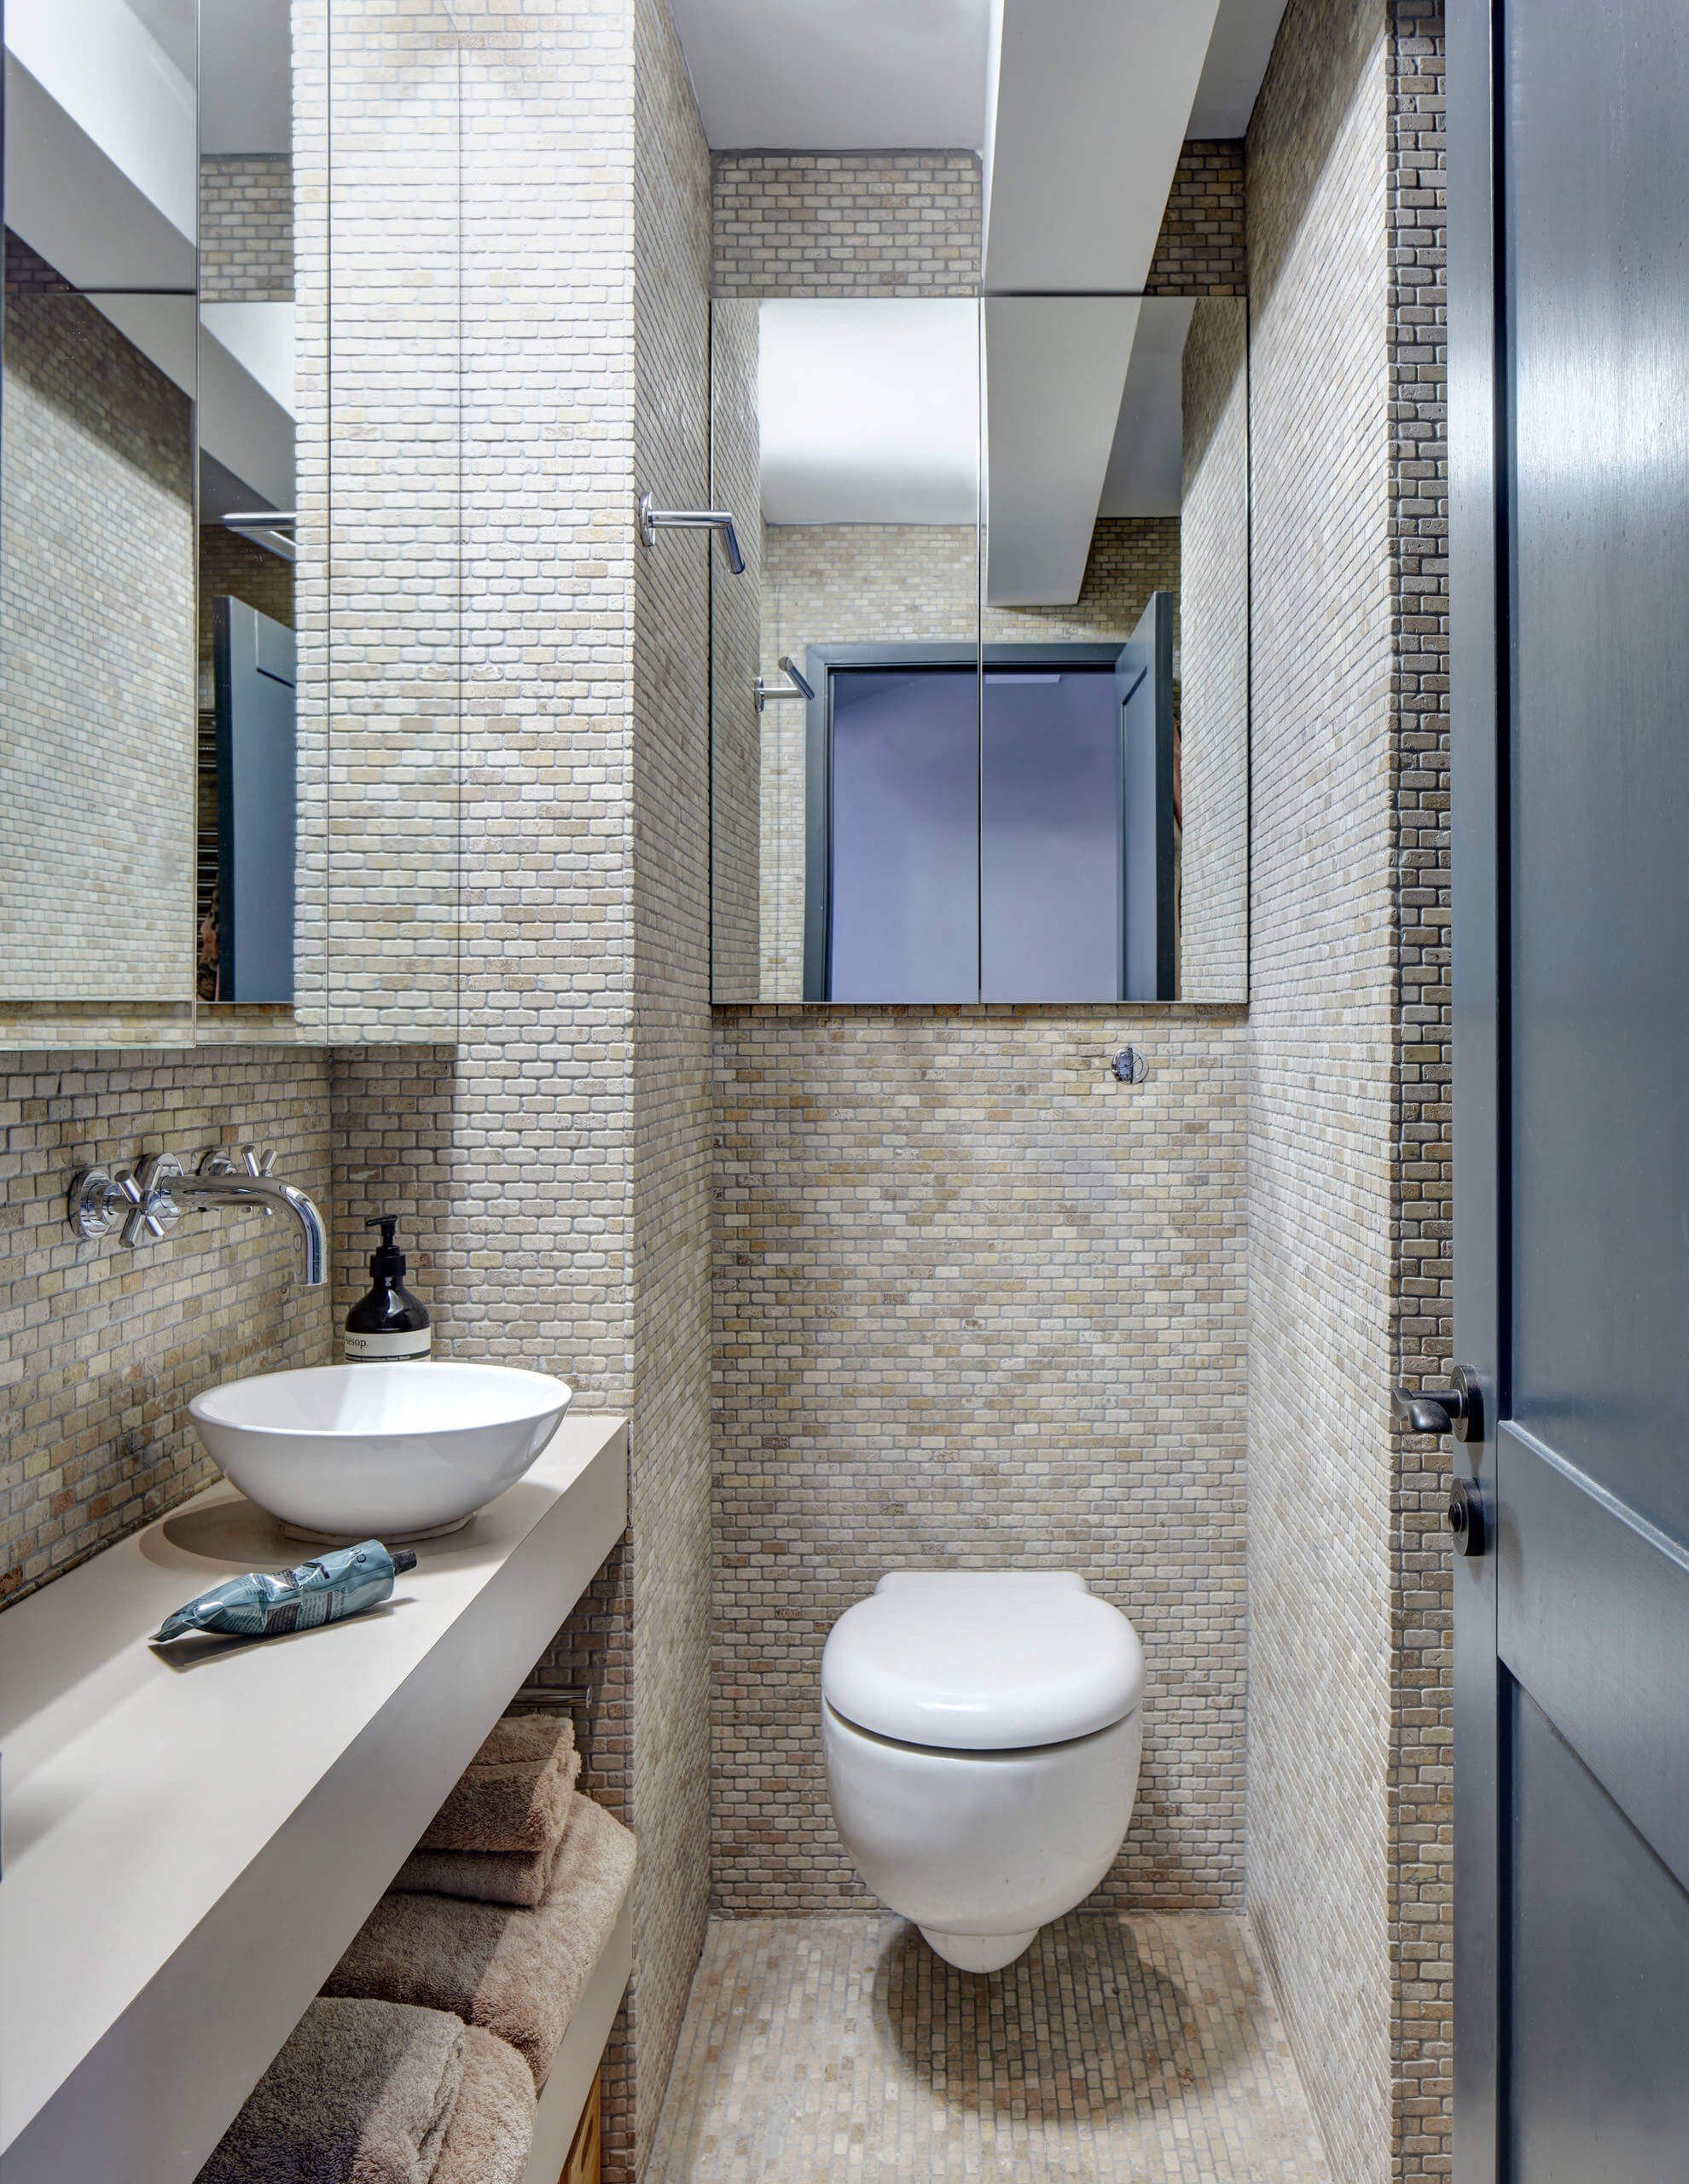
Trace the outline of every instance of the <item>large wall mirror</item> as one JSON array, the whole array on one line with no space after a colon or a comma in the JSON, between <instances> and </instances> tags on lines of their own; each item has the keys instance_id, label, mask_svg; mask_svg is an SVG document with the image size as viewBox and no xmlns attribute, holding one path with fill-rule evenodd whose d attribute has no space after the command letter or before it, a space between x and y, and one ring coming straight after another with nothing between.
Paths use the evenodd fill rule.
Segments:
<instances>
[{"instance_id":1,"label":"large wall mirror","mask_svg":"<svg viewBox=\"0 0 1689 2184\"><path fill-rule=\"evenodd\" d=\"M1238 1002L1246 996L1248 729L1247 303L1239 296L802 297L718 297L713 319L713 497L746 520L745 575L713 571L714 996L720 1002Z\"/></svg>"},{"instance_id":2,"label":"large wall mirror","mask_svg":"<svg viewBox=\"0 0 1689 2184\"><path fill-rule=\"evenodd\" d=\"M456 1033L461 697L458 653L457 34L444 6L304 12L299 52L287 0L9 0L5 10L5 275L0 461L0 1038L11 1046L147 1040L449 1038ZM403 561L407 581L370 584L378 533ZM433 193L415 188L419 133L432 144ZM396 236L390 208L402 194L411 217Z\"/></svg>"}]
</instances>

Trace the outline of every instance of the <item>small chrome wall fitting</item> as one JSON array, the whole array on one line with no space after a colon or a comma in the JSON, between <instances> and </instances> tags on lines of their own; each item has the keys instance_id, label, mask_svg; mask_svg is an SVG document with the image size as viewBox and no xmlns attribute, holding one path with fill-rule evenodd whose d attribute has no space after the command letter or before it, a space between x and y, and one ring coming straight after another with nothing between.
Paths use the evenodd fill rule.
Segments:
<instances>
[{"instance_id":1,"label":"small chrome wall fitting","mask_svg":"<svg viewBox=\"0 0 1689 2184\"><path fill-rule=\"evenodd\" d=\"M1138 1084L1146 1080L1150 1071L1148 1058L1134 1048L1129 1046L1119 1050L1112 1056L1111 1063L1111 1072L1117 1080L1123 1083Z\"/></svg>"},{"instance_id":2,"label":"small chrome wall fitting","mask_svg":"<svg viewBox=\"0 0 1689 2184\"><path fill-rule=\"evenodd\" d=\"M654 546L658 530L665 528L707 529L719 531L729 570L736 576L745 573L746 563L738 541L734 520L730 512L721 510L665 510L655 508L651 493L641 494L637 502L638 532L645 546Z\"/></svg>"},{"instance_id":3,"label":"small chrome wall fitting","mask_svg":"<svg viewBox=\"0 0 1689 2184\"><path fill-rule=\"evenodd\" d=\"M787 655L781 655L778 662L781 671L787 677L793 687L789 688L770 687L760 674L753 684L756 710L759 713L763 711L767 703L773 701L810 701L816 696L815 689Z\"/></svg>"}]
</instances>

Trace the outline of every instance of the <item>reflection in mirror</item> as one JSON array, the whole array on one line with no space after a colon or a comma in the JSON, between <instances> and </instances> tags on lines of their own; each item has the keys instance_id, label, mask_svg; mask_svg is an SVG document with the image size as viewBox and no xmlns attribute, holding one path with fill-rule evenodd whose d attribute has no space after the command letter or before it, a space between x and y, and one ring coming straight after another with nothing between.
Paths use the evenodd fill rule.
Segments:
<instances>
[{"instance_id":1,"label":"reflection in mirror","mask_svg":"<svg viewBox=\"0 0 1689 2184\"><path fill-rule=\"evenodd\" d=\"M199 693L195 928L198 996L202 1003L293 1005L294 992L294 868L299 795L294 694L294 300L292 139L293 94L289 11L276 0L202 0L200 21Z\"/></svg>"},{"instance_id":2,"label":"reflection in mirror","mask_svg":"<svg viewBox=\"0 0 1689 2184\"><path fill-rule=\"evenodd\" d=\"M450 1038L456 1030L459 885L461 316L458 290L462 32L438 0L299 10L299 53L287 0L10 0L6 9L4 458L0 497L0 1002L8 1034L44 1044L191 1038ZM305 155L303 288L294 278L295 113ZM325 554L331 499L340 551L332 583Z\"/></svg>"},{"instance_id":3,"label":"reflection in mirror","mask_svg":"<svg viewBox=\"0 0 1689 2184\"><path fill-rule=\"evenodd\" d=\"M194 18L191 0L161 0L148 16L114 7L99 37L70 36L54 0L13 0L7 9L3 444L0 469L0 1000L13 1003L154 1003L190 1014L192 990L194 265Z\"/></svg>"},{"instance_id":4,"label":"reflection in mirror","mask_svg":"<svg viewBox=\"0 0 1689 2184\"><path fill-rule=\"evenodd\" d=\"M715 497L760 510L752 583L715 589L715 993L717 1000L1062 1002L1242 999L1246 983L1248 689L1246 305L1239 298L1130 297L939 300L719 299L715 307Z\"/></svg>"},{"instance_id":5,"label":"reflection in mirror","mask_svg":"<svg viewBox=\"0 0 1689 2184\"><path fill-rule=\"evenodd\" d=\"M887 670L906 668L897 647L922 652L922 662L864 684L891 702L913 676L942 675L917 707L928 731L905 783L909 800L894 821L895 843L850 845L907 877L900 929L912 952L882 970L908 998L944 998L958 982L969 987L977 845L955 839L958 764L972 780L972 762L956 744L958 705L964 742L972 749L978 585L979 321L973 299L728 299L714 305L716 500L762 514L746 526L747 578L715 588L715 989L717 999L802 999L817 984L830 985L827 898L810 899L826 868L830 829L818 799L831 778L810 756L846 662L830 654L866 641L882 648ZM866 706L851 716L866 731L845 757L845 799L869 794L877 759ZM842 983L853 982L870 938L844 934ZM849 891L866 868L847 856L841 874Z\"/></svg>"}]
</instances>

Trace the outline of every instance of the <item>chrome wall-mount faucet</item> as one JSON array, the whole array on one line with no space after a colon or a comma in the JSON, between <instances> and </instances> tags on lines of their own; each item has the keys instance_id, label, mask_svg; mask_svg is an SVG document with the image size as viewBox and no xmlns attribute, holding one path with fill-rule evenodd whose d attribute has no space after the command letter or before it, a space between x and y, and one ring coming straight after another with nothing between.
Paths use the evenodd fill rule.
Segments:
<instances>
[{"instance_id":1,"label":"chrome wall-mount faucet","mask_svg":"<svg viewBox=\"0 0 1689 2184\"><path fill-rule=\"evenodd\" d=\"M189 1174L175 1154L148 1155L133 1166L90 1167L73 1176L67 1196L67 1217L72 1229L83 1239L103 1238L121 1223L121 1240L131 1250L165 1235L187 1205L221 1203L253 1207L269 1215L280 1209L288 1213L298 1226L302 1246L301 1283L319 1287L328 1280L328 1245L322 1217L307 1194L271 1176L276 1153L243 1144L232 1154L227 1148L212 1148L202 1155L194 1173Z\"/></svg>"}]
</instances>

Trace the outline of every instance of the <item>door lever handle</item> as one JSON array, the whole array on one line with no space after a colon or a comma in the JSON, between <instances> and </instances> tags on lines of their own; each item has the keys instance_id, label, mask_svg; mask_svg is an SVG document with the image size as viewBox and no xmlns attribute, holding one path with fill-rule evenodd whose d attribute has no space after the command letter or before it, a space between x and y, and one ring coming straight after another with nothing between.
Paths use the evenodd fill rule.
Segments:
<instances>
[{"instance_id":1,"label":"door lever handle","mask_svg":"<svg viewBox=\"0 0 1689 2184\"><path fill-rule=\"evenodd\" d=\"M1439 1436L1450 1434L1463 1442L1474 1436L1483 1438L1477 1375L1469 1368L1456 1366L1450 1375L1454 1385L1446 1389L1396 1388L1393 1398L1395 1410L1411 1432Z\"/></svg>"},{"instance_id":2,"label":"door lever handle","mask_svg":"<svg viewBox=\"0 0 1689 2184\"><path fill-rule=\"evenodd\" d=\"M1396 1410L1415 1433L1441 1436L1453 1432L1456 1413L1446 1401L1427 1392L1396 1388L1394 1399Z\"/></svg>"}]
</instances>

